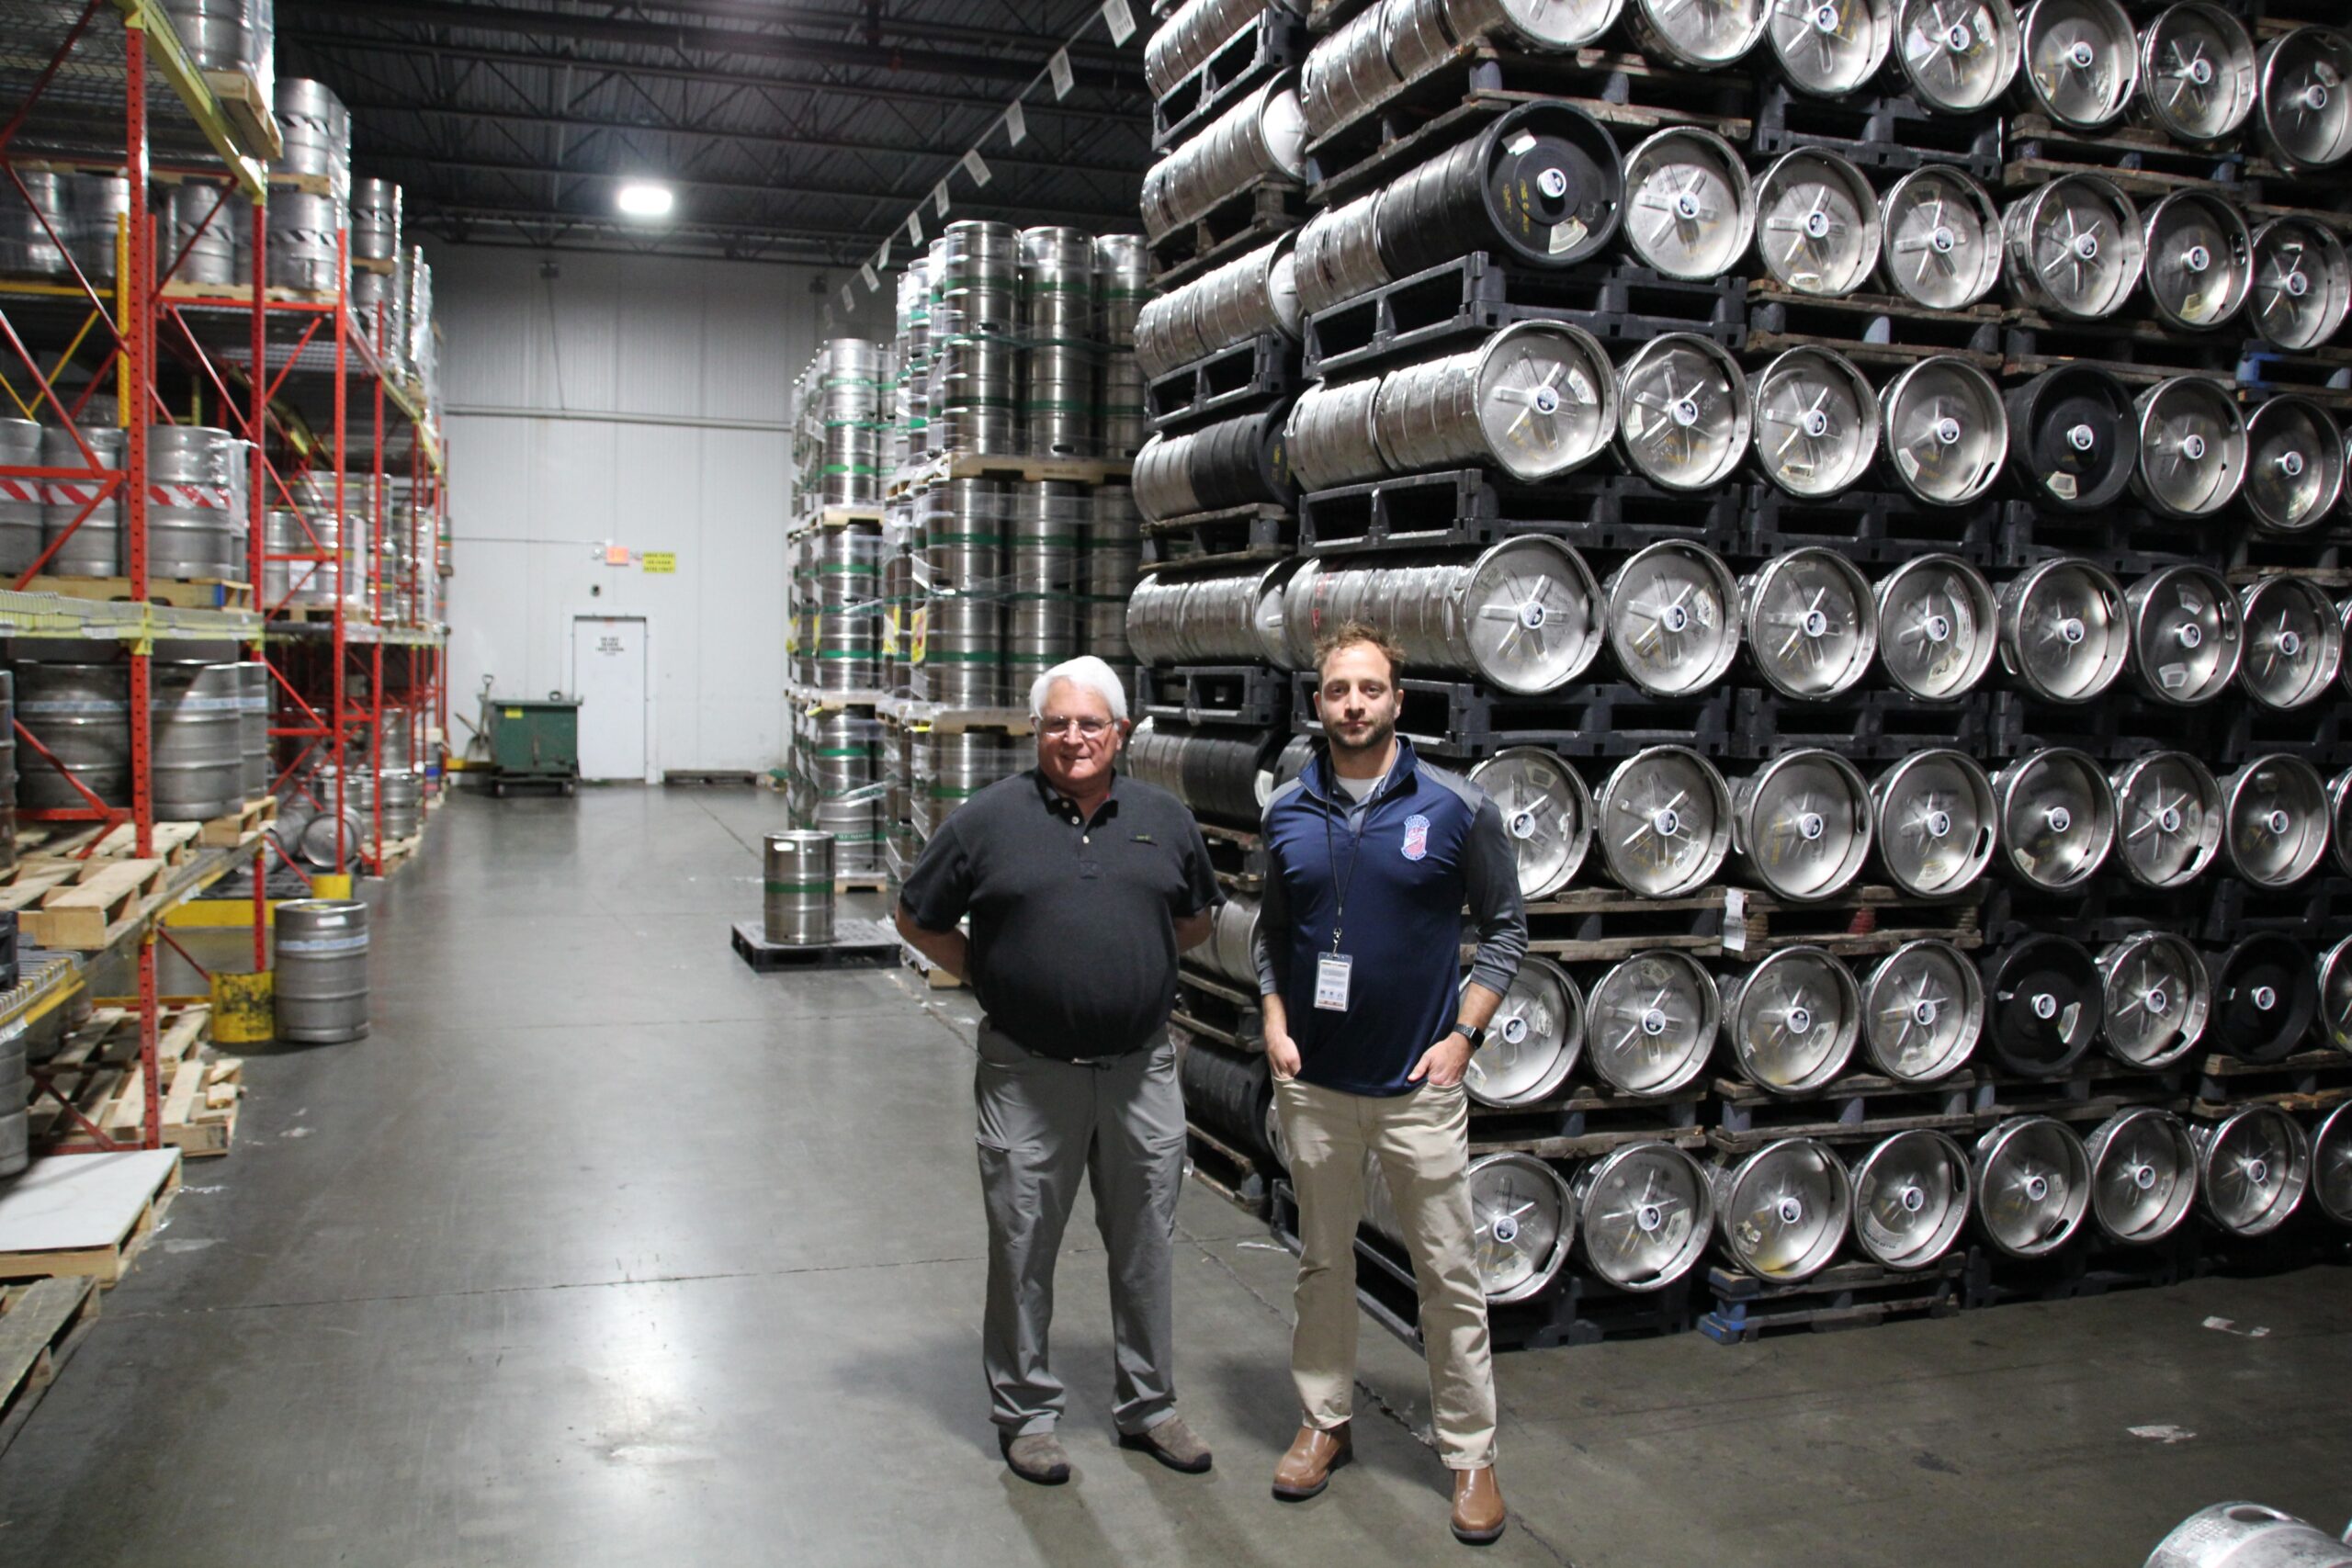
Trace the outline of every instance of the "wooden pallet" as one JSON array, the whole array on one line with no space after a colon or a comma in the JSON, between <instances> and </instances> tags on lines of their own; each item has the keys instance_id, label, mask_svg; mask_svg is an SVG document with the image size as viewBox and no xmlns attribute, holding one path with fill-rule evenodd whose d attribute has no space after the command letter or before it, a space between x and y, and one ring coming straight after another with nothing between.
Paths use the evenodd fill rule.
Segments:
<instances>
[{"instance_id":1,"label":"wooden pallet","mask_svg":"<svg viewBox=\"0 0 2352 1568\"><path fill-rule=\"evenodd\" d=\"M160 857L87 861L41 892L36 904L17 909L22 939L40 946L65 951L92 952L103 950L130 927L152 900L162 897L172 867Z\"/></svg>"},{"instance_id":2,"label":"wooden pallet","mask_svg":"<svg viewBox=\"0 0 2352 1568\"><path fill-rule=\"evenodd\" d=\"M0 1287L0 1450L4 1452L100 1314L101 1293L92 1278L60 1276Z\"/></svg>"},{"instance_id":3,"label":"wooden pallet","mask_svg":"<svg viewBox=\"0 0 2352 1568\"><path fill-rule=\"evenodd\" d=\"M191 303L234 307L250 307L254 296L251 284L232 282L202 282L175 278L164 283L157 291L163 304ZM341 296L337 290L309 289L279 285L266 285L262 293L267 303L325 306L334 305Z\"/></svg>"},{"instance_id":4,"label":"wooden pallet","mask_svg":"<svg viewBox=\"0 0 2352 1568\"><path fill-rule=\"evenodd\" d=\"M232 70L206 70L201 73L243 149L266 163L275 162L284 154L282 132L277 121L271 96L250 72L240 68Z\"/></svg>"},{"instance_id":5,"label":"wooden pallet","mask_svg":"<svg viewBox=\"0 0 2352 1568\"><path fill-rule=\"evenodd\" d=\"M2271 1064L2251 1064L2217 1053L2207 1055L2199 1071L2196 1092L2189 1112L2201 1119L2218 1120L2249 1105L2270 1105L2292 1111L2324 1111L2352 1100L2352 1053L2325 1049L2300 1053Z\"/></svg>"},{"instance_id":6,"label":"wooden pallet","mask_svg":"<svg viewBox=\"0 0 2352 1568\"><path fill-rule=\"evenodd\" d=\"M827 504L805 512L793 525L786 536L789 539L809 531L836 529L855 525L881 525L885 516L884 507L877 503L869 505Z\"/></svg>"},{"instance_id":7,"label":"wooden pallet","mask_svg":"<svg viewBox=\"0 0 2352 1568\"><path fill-rule=\"evenodd\" d=\"M1707 1270L1707 1286L1716 1304L1699 1320L1699 1332L1723 1345L1749 1343L1779 1331L1800 1329L1821 1332L1877 1325L1895 1316L1949 1316L1963 1306L1962 1280L1967 1260L1961 1254L1949 1254L1923 1269L1895 1270L1867 1260L1836 1264L1805 1280L1780 1285L1716 1264Z\"/></svg>"},{"instance_id":8,"label":"wooden pallet","mask_svg":"<svg viewBox=\"0 0 2352 1568\"><path fill-rule=\"evenodd\" d=\"M1526 906L1530 937L1527 951L1549 956L1560 962L1614 962L1645 951L1662 948L1686 952L1697 957L1721 954L1727 889L1709 887L1677 898L1647 898L1612 888L1571 889Z\"/></svg>"},{"instance_id":9,"label":"wooden pallet","mask_svg":"<svg viewBox=\"0 0 2352 1568\"><path fill-rule=\"evenodd\" d=\"M1132 459L950 453L905 476L909 486L963 479L989 479L1017 482L1064 482L1088 485L1125 484L1133 472Z\"/></svg>"},{"instance_id":10,"label":"wooden pallet","mask_svg":"<svg viewBox=\"0 0 2352 1568\"><path fill-rule=\"evenodd\" d=\"M1767 278L1751 280L1747 288L1750 312L1764 317L1770 327L1751 320L1745 348L1752 354L1774 354L1799 346L1826 348L1860 365L1900 367L1931 356L1957 358L1992 374L2000 368L2000 306L1982 304L1954 310L1938 310L1893 295L1857 293L1833 297L1807 294Z\"/></svg>"},{"instance_id":11,"label":"wooden pallet","mask_svg":"<svg viewBox=\"0 0 2352 1568\"><path fill-rule=\"evenodd\" d=\"M224 1156L232 1147L243 1100L243 1059L214 1055L209 1044L210 1010L208 1002L165 1008L157 1051L162 1142L190 1158ZM91 1020L43 1070L50 1079L70 1076L82 1080L68 1095L76 1108L115 1145L136 1144L143 1132L145 1080L139 1062L136 1015L121 1005L96 1008ZM33 1145L50 1154L92 1153L106 1146L86 1130L66 1117L52 1097L43 1094L35 1103L29 1120Z\"/></svg>"},{"instance_id":12,"label":"wooden pallet","mask_svg":"<svg viewBox=\"0 0 2352 1568\"><path fill-rule=\"evenodd\" d=\"M354 255L349 258L349 264L354 271L368 272L389 276L397 275L399 264L397 258L375 257L365 257Z\"/></svg>"},{"instance_id":13,"label":"wooden pallet","mask_svg":"<svg viewBox=\"0 0 2352 1568\"><path fill-rule=\"evenodd\" d=\"M1912 941L1936 937L1965 950L1981 945L1981 890L1951 901L1931 902L1915 899L1892 887L1868 885L1850 888L1834 898L1806 903L1787 902L1751 889L1728 891L1723 948L1726 953L1760 953L1794 945L1815 945L1846 957L1888 953Z\"/></svg>"},{"instance_id":14,"label":"wooden pallet","mask_svg":"<svg viewBox=\"0 0 2352 1568\"><path fill-rule=\"evenodd\" d=\"M152 603L176 608L250 610L255 606L252 585L225 580L203 579L176 580L149 579L145 598ZM32 578L25 592L54 593L62 597L97 602L130 603L136 597L127 577L75 577L42 575Z\"/></svg>"},{"instance_id":15,"label":"wooden pallet","mask_svg":"<svg viewBox=\"0 0 2352 1568\"><path fill-rule=\"evenodd\" d=\"M1688 1150L1699 1147L1707 1136L1699 1121L1703 1090L1695 1086L1661 1096L1639 1097L1589 1085L1577 1085L1537 1105L1522 1109L1472 1105L1469 1132L1471 1153L1519 1152L1547 1159L1592 1158L1634 1143L1662 1143Z\"/></svg>"},{"instance_id":16,"label":"wooden pallet","mask_svg":"<svg viewBox=\"0 0 2352 1568\"><path fill-rule=\"evenodd\" d=\"M1975 1099L1979 1125L1988 1128L2015 1116L2040 1115L2074 1122L2101 1122L2122 1110L2151 1107L2183 1114L2189 1109L2181 1074L2177 1069L2153 1073L2130 1069L2109 1059L2086 1056L2066 1074L2046 1079L2023 1077L1980 1066Z\"/></svg>"},{"instance_id":17,"label":"wooden pallet","mask_svg":"<svg viewBox=\"0 0 2352 1568\"><path fill-rule=\"evenodd\" d=\"M100 1245L75 1247L0 1252L0 1278L25 1280L40 1278L76 1278L92 1280L100 1290L109 1290L119 1283L153 1237L182 1183L181 1161L175 1156L155 1190L140 1204L136 1213L117 1237Z\"/></svg>"},{"instance_id":18,"label":"wooden pallet","mask_svg":"<svg viewBox=\"0 0 2352 1568\"><path fill-rule=\"evenodd\" d=\"M1206 1189L1257 1217L1265 1217L1271 1196L1272 1172L1256 1157L1238 1150L1194 1123L1187 1122L1185 1174Z\"/></svg>"},{"instance_id":19,"label":"wooden pallet","mask_svg":"<svg viewBox=\"0 0 2352 1568\"><path fill-rule=\"evenodd\" d=\"M274 794L247 803L237 812L224 815L200 824L196 842L202 847L231 847L244 841L251 833L275 821L277 817L277 801Z\"/></svg>"},{"instance_id":20,"label":"wooden pallet","mask_svg":"<svg viewBox=\"0 0 2352 1568\"><path fill-rule=\"evenodd\" d=\"M1848 1073L1819 1089L1794 1096L1779 1095L1743 1079L1717 1078L1713 1086L1717 1103L1717 1124L1706 1134L1709 1145L1727 1153L1747 1154L1785 1138L1804 1137L1837 1142L1872 1142L1905 1131L1934 1130L1963 1134L1975 1130L1981 1120L1975 1103L1976 1075L1964 1069L1933 1084L1912 1085L1865 1072Z\"/></svg>"}]
</instances>

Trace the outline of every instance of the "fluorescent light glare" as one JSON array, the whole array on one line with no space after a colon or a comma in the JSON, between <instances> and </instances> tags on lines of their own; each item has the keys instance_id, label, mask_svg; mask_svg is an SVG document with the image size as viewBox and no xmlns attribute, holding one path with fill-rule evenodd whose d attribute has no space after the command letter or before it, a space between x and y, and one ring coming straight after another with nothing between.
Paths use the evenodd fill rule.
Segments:
<instances>
[{"instance_id":1,"label":"fluorescent light glare","mask_svg":"<svg viewBox=\"0 0 2352 1568\"><path fill-rule=\"evenodd\" d=\"M654 219L667 216L672 210L674 200L673 193L668 186L653 183L635 182L622 185L616 192L616 204L620 213L636 218Z\"/></svg>"}]
</instances>

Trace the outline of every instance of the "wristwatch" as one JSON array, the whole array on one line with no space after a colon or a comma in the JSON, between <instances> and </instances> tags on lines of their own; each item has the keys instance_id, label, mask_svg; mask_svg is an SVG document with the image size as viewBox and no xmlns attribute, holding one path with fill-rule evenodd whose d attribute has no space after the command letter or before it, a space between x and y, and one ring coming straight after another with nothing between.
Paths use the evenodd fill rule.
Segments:
<instances>
[{"instance_id":1,"label":"wristwatch","mask_svg":"<svg viewBox=\"0 0 2352 1568\"><path fill-rule=\"evenodd\" d=\"M1487 1031L1483 1028L1457 1021L1453 1032L1463 1035L1468 1043L1474 1054L1486 1043Z\"/></svg>"}]
</instances>

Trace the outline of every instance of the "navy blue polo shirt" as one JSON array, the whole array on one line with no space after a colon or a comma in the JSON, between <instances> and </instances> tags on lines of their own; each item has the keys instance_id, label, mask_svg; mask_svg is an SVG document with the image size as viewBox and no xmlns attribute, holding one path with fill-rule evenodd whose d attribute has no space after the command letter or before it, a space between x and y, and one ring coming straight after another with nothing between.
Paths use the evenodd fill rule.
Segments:
<instances>
[{"instance_id":1,"label":"navy blue polo shirt","mask_svg":"<svg viewBox=\"0 0 2352 1568\"><path fill-rule=\"evenodd\" d=\"M1114 773L1110 793L1089 822L1033 768L982 789L940 824L902 886L901 902L918 927L944 932L970 915L969 979L992 1026L1033 1053L1067 1059L1122 1055L1153 1043L1166 1026L1174 1001L1178 953L1173 923L1224 901L1191 813L1167 791Z\"/></svg>"},{"instance_id":2,"label":"navy blue polo shirt","mask_svg":"<svg viewBox=\"0 0 2352 1568\"><path fill-rule=\"evenodd\" d=\"M1271 862L1259 921L1258 961L1261 994L1283 997L1290 1032L1302 1055L1301 1079L1320 1087L1373 1097L1397 1097L1421 1087L1407 1077L1422 1054L1451 1032L1456 1020L1465 906L1478 940L1469 978L1499 993L1509 989L1528 940L1515 859L1498 809L1481 789L1457 775L1419 761L1408 742L1398 738L1396 761L1361 808L1332 783L1327 747L1320 746L1301 776L1273 794L1261 824ZM1337 1013L1313 1006L1317 958L1329 953L1344 883L1341 952L1352 959L1349 1009Z\"/></svg>"}]
</instances>

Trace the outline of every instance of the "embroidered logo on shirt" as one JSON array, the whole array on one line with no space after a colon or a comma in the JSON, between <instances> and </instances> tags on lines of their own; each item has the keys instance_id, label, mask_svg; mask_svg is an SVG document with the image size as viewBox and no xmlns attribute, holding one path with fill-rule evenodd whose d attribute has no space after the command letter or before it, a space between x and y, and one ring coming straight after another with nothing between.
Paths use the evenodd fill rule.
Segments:
<instances>
[{"instance_id":1,"label":"embroidered logo on shirt","mask_svg":"<svg viewBox=\"0 0 2352 1568\"><path fill-rule=\"evenodd\" d=\"M1405 824L1401 850L1405 859L1417 862L1424 859L1428 852L1428 840L1430 825L1429 818L1419 814L1413 814L1408 818Z\"/></svg>"},{"instance_id":2,"label":"embroidered logo on shirt","mask_svg":"<svg viewBox=\"0 0 2352 1568\"><path fill-rule=\"evenodd\" d=\"M1132 841L1148 845L1154 844L1155 840L1150 834L1132 834Z\"/></svg>"}]
</instances>

